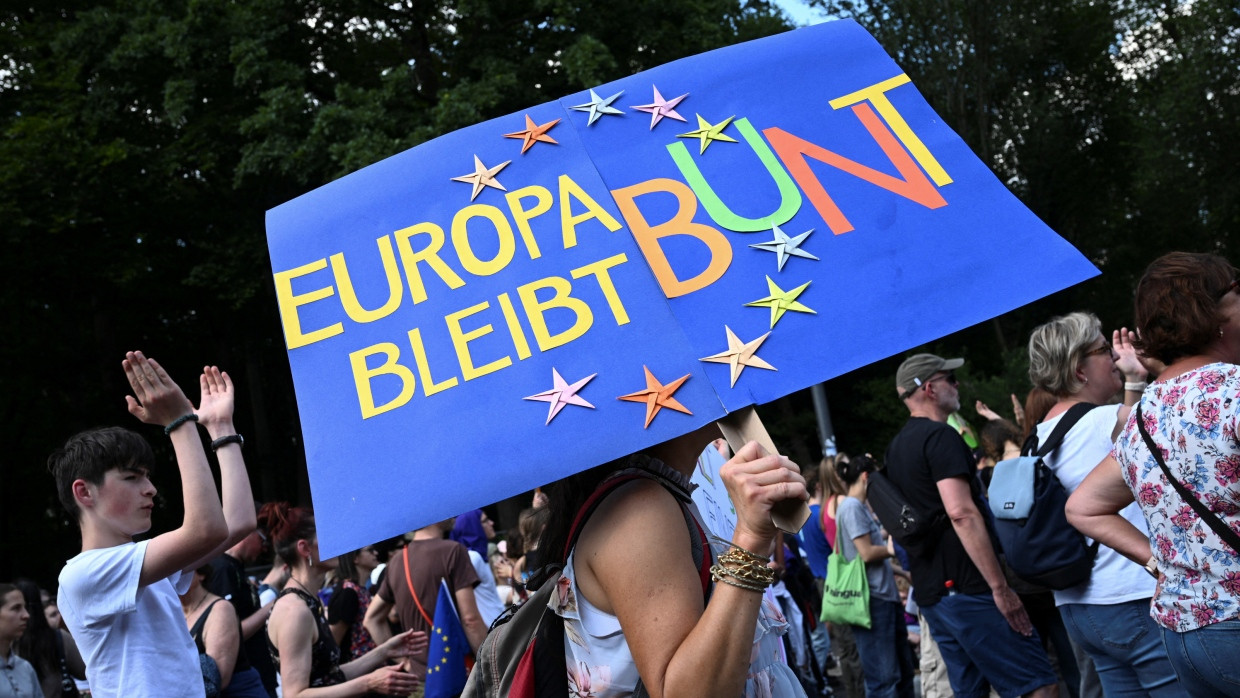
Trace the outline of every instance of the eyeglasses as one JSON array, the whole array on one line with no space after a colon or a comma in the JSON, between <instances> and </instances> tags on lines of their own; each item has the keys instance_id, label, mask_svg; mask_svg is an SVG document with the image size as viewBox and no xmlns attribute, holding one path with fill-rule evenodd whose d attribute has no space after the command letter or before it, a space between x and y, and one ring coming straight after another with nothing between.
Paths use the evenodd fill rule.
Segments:
<instances>
[{"instance_id":1,"label":"eyeglasses","mask_svg":"<svg viewBox=\"0 0 1240 698\"><path fill-rule=\"evenodd\" d=\"M1102 346L1085 352L1083 356L1087 357L1095 355L1104 355L1111 356L1113 351L1112 345L1104 337Z\"/></svg>"},{"instance_id":2,"label":"eyeglasses","mask_svg":"<svg viewBox=\"0 0 1240 698\"><path fill-rule=\"evenodd\" d=\"M1240 280L1235 280L1233 279L1226 288L1225 288L1220 292L1216 294L1216 300L1220 300L1225 297L1228 293L1235 292L1240 293Z\"/></svg>"},{"instance_id":3,"label":"eyeglasses","mask_svg":"<svg viewBox=\"0 0 1240 698\"><path fill-rule=\"evenodd\" d=\"M944 374L930 377L923 385L923 387L938 380L945 380L949 385L958 386L959 384L958 380L954 372L949 372Z\"/></svg>"}]
</instances>

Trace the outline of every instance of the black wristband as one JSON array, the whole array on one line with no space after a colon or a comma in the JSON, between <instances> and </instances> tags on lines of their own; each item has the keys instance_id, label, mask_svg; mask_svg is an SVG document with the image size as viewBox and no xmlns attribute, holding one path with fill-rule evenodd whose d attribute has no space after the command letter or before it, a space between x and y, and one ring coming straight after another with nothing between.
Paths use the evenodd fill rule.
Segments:
<instances>
[{"instance_id":1,"label":"black wristband","mask_svg":"<svg viewBox=\"0 0 1240 698\"><path fill-rule=\"evenodd\" d=\"M243 446L244 440L240 434L230 434L211 441L211 448L213 452L217 451L219 448L231 443L235 443L239 446Z\"/></svg>"},{"instance_id":2,"label":"black wristband","mask_svg":"<svg viewBox=\"0 0 1240 698\"><path fill-rule=\"evenodd\" d=\"M179 417L164 428L165 435L170 436L172 432L188 421L198 422L198 415L195 413L189 413L180 417Z\"/></svg>"}]
</instances>

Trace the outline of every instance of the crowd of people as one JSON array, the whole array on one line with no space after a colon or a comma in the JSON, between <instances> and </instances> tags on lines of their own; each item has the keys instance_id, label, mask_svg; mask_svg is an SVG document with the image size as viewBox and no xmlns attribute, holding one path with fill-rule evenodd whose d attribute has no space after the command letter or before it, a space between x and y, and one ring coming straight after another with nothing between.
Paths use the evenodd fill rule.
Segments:
<instances>
[{"instance_id":1,"label":"crowd of people","mask_svg":"<svg viewBox=\"0 0 1240 698\"><path fill-rule=\"evenodd\" d=\"M693 501L698 460L720 435L714 424L539 489L531 506L501 538L484 508L331 559L320 556L313 512L283 501L256 506L232 419L236 391L226 372L204 367L196 406L156 361L134 351L123 359L130 413L171 438L183 493L184 517L179 527L150 537L155 459L147 440L128 428L103 428L76 434L48 458L60 500L81 529L82 552L66 563L53 596L28 579L0 585L0 696L233 696L238 698L420 695L428 672L428 646L441 584L446 585L469 647L477 654L497 620L536 597L563 627L563 695L581 698L624 696L1040 696L1238 696L1240 643L1240 285L1235 268L1214 254L1171 253L1153 262L1135 290L1135 328L1105 333L1097 316L1080 311L1046 321L1029 338L1030 393L1009 420L978 402L984 423L975 435L960 416L960 360L919 353L905 359L895 375L896 396L910 415L881 458L838 454L805 471L752 442L737 450L718 471L735 514L733 531L711 531ZM1066 521L1093 541L1084 576L1052 589L1031 581L999 543L990 490L1040 443L1052 445L1040 460L1067 494ZM864 565L865 620L827 623L818 619L832 559ZM924 531L915 538L885 517L871 495L877 482L892 483ZM784 535L771 524L772 509L789 499L809 502L810 519L798 535ZM218 469L219 489L198 429L205 430Z\"/></svg>"}]
</instances>

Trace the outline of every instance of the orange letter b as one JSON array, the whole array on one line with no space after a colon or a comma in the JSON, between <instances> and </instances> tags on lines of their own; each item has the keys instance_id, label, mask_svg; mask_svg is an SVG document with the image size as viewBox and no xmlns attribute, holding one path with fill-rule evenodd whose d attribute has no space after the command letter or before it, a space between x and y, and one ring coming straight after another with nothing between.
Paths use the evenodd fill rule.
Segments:
<instances>
[{"instance_id":1,"label":"orange letter b","mask_svg":"<svg viewBox=\"0 0 1240 698\"><path fill-rule=\"evenodd\" d=\"M724 235L711 226L692 222L697 208L697 201L691 189L684 183L671 179L657 178L611 192L637 243L667 298L682 296L704 288L720 278L726 271L732 259L732 249ZM706 244L711 254L711 259L706 269L688 280L677 279L658 240L669 235L691 235ZM652 226L645 218L636 204L637 197L655 192L671 193L678 199L678 208L672 219Z\"/></svg>"}]
</instances>

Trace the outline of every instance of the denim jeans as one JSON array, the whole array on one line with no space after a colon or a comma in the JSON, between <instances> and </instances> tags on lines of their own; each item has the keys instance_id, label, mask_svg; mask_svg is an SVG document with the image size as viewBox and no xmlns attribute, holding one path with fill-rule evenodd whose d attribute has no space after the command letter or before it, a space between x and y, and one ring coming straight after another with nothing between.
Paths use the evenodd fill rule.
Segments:
<instances>
[{"instance_id":1,"label":"denim jeans","mask_svg":"<svg viewBox=\"0 0 1240 698\"><path fill-rule=\"evenodd\" d=\"M913 698L913 672L911 650L908 643L908 631L904 620L902 607L898 602L870 599L871 629L854 626L853 631L863 671L866 698Z\"/></svg>"},{"instance_id":2,"label":"denim jeans","mask_svg":"<svg viewBox=\"0 0 1240 698\"><path fill-rule=\"evenodd\" d=\"M1128 696L1185 696L1185 690L1179 684L1156 625L1150 615L1150 601L1146 598L1117 604L1064 604L1058 608L1071 637L1092 659L1105 694L1108 698Z\"/></svg>"},{"instance_id":3,"label":"denim jeans","mask_svg":"<svg viewBox=\"0 0 1240 698\"><path fill-rule=\"evenodd\" d=\"M1194 698L1232 697L1240 696L1240 619L1231 619L1183 633L1179 633L1162 628L1162 637L1169 659L1185 691Z\"/></svg>"}]
</instances>

